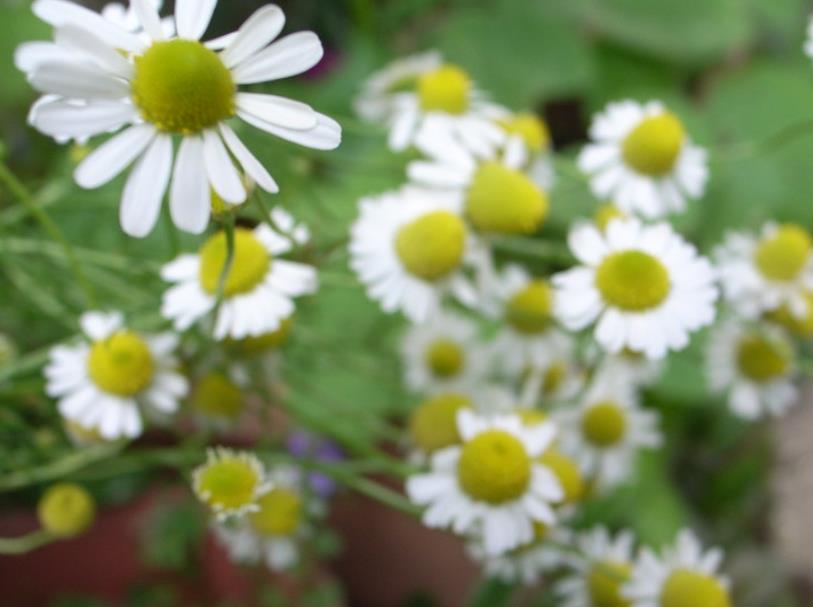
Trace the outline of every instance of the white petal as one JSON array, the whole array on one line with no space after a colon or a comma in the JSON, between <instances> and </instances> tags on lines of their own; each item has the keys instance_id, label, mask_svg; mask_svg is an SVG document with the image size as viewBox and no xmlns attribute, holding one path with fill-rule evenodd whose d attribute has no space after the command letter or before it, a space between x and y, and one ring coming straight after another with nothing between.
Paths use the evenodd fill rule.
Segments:
<instances>
[{"instance_id":1,"label":"white petal","mask_svg":"<svg viewBox=\"0 0 813 607\"><path fill-rule=\"evenodd\" d=\"M240 140L231 128L224 123L220 123L220 130L222 137L230 151L241 165L244 171L264 190L271 193L275 193L279 192L279 187L265 168Z\"/></svg>"},{"instance_id":2,"label":"white petal","mask_svg":"<svg viewBox=\"0 0 813 607\"><path fill-rule=\"evenodd\" d=\"M152 229L156 223L169 178L172 165L172 141L170 136L162 134L157 136L136 166L129 177L124 190L120 211L120 219L123 230L129 235L136 237L146 236Z\"/></svg>"},{"instance_id":3,"label":"white petal","mask_svg":"<svg viewBox=\"0 0 813 607\"><path fill-rule=\"evenodd\" d=\"M268 123L296 130L306 130L316 128L318 121L318 115L311 107L306 104L283 97L251 93L239 93L236 100L238 109Z\"/></svg>"},{"instance_id":4,"label":"white petal","mask_svg":"<svg viewBox=\"0 0 813 607\"><path fill-rule=\"evenodd\" d=\"M80 317L80 324L84 333L93 341L98 341L106 339L114 332L123 327L124 323L123 313L117 312L109 313L97 312L87 312Z\"/></svg>"},{"instance_id":5,"label":"white petal","mask_svg":"<svg viewBox=\"0 0 813 607\"><path fill-rule=\"evenodd\" d=\"M122 54L91 33L74 25L67 25L58 29L55 34L55 39L58 44L78 51L111 73L122 78L128 79L132 76L133 70L132 64L128 62Z\"/></svg>"},{"instance_id":6,"label":"white petal","mask_svg":"<svg viewBox=\"0 0 813 607\"><path fill-rule=\"evenodd\" d=\"M56 61L64 58L64 50L54 43L37 41L25 43L18 46L15 51L14 58L14 64L20 71L29 72L42 63Z\"/></svg>"},{"instance_id":7,"label":"white petal","mask_svg":"<svg viewBox=\"0 0 813 607\"><path fill-rule=\"evenodd\" d=\"M129 123L137 119L137 113L132 105L118 101L112 101L100 100L81 105L73 104L61 99L39 104L32 118L32 125L45 134L54 137L89 137L115 130L125 123Z\"/></svg>"},{"instance_id":8,"label":"white petal","mask_svg":"<svg viewBox=\"0 0 813 607\"><path fill-rule=\"evenodd\" d=\"M128 98L130 92L129 85L125 80L112 76L90 62L84 63L66 60L39 64L29 75L29 80L33 87L42 92L75 99L111 99L115 100Z\"/></svg>"},{"instance_id":9,"label":"white petal","mask_svg":"<svg viewBox=\"0 0 813 607\"><path fill-rule=\"evenodd\" d=\"M82 187L88 189L99 187L114 178L137 158L152 141L156 135L156 130L150 125L145 124L132 127L125 131L115 136L93 152L77 167L74 177L77 183Z\"/></svg>"},{"instance_id":10,"label":"white petal","mask_svg":"<svg viewBox=\"0 0 813 607\"><path fill-rule=\"evenodd\" d=\"M244 202L246 198L246 191L241 179L224 145L216 131L212 130L205 130L203 136L204 147L203 151L206 170L209 180L213 188L226 203L237 204Z\"/></svg>"},{"instance_id":11,"label":"white petal","mask_svg":"<svg viewBox=\"0 0 813 607\"><path fill-rule=\"evenodd\" d=\"M322 150L334 150L341 144L341 126L334 120L324 115L317 113L318 119L318 124L316 128L305 131L296 130L282 127L268 123L242 111L238 111L238 115L248 123L262 130L297 144L307 147Z\"/></svg>"},{"instance_id":12,"label":"white petal","mask_svg":"<svg viewBox=\"0 0 813 607\"><path fill-rule=\"evenodd\" d=\"M175 7L176 30L179 37L187 39L198 40L202 37L209 25L215 8L217 4L217 0L178 0Z\"/></svg>"},{"instance_id":13,"label":"white petal","mask_svg":"<svg viewBox=\"0 0 813 607\"><path fill-rule=\"evenodd\" d=\"M298 32L284 37L248 59L234 69L233 74L236 84L249 84L269 81L284 78L302 73L310 69L320 61L324 52L318 36L312 32Z\"/></svg>"},{"instance_id":14,"label":"white petal","mask_svg":"<svg viewBox=\"0 0 813 607\"><path fill-rule=\"evenodd\" d=\"M56 28L71 24L76 25L94 34L112 47L131 52L137 52L143 49L145 45L138 37L109 21L97 13L68 0L36 0L32 6L32 10L39 18Z\"/></svg>"},{"instance_id":15,"label":"white petal","mask_svg":"<svg viewBox=\"0 0 813 607\"><path fill-rule=\"evenodd\" d=\"M232 68L253 55L273 41L283 29L285 22L285 17L283 12L278 6L269 4L258 9L240 28L236 36L221 54L221 59L227 67Z\"/></svg>"},{"instance_id":16,"label":"white petal","mask_svg":"<svg viewBox=\"0 0 813 607\"><path fill-rule=\"evenodd\" d=\"M162 40L164 36L160 17L154 3L149 0L130 0L130 4L131 8L135 13L145 32L154 40Z\"/></svg>"},{"instance_id":17,"label":"white petal","mask_svg":"<svg viewBox=\"0 0 813 607\"><path fill-rule=\"evenodd\" d=\"M196 234L202 233L208 225L211 211L211 199L208 179L206 174L202 139L196 136L183 138L176 159L170 195L170 213L174 223L179 229Z\"/></svg>"}]
</instances>

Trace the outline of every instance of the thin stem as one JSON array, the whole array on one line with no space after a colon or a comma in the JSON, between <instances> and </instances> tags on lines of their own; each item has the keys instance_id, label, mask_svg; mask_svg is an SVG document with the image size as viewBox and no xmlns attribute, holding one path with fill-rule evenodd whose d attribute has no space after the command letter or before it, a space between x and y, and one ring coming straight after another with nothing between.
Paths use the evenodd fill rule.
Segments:
<instances>
[{"instance_id":1,"label":"thin stem","mask_svg":"<svg viewBox=\"0 0 813 607\"><path fill-rule=\"evenodd\" d=\"M216 329L218 321L220 309L224 299L226 282L231 271L234 260L235 250L235 215L229 214L226 219L223 229L226 237L227 253L225 261L219 277L215 307L213 313L213 321L214 325L213 329Z\"/></svg>"},{"instance_id":2,"label":"thin stem","mask_svg":"<svg viewBox=\"0 0 813 607\"><path fill-rule=\"evenodd\" d=\"M0 161L0 182L4 183L15 197L21 202L49 236L55 241L60 244L87 302L90 307L95 307L96 299L94 291L84 274L81 266L72 246L64 236L56 224L46 212L37 204L28 190L23 184L11 171L6 164Z\"/></svg>"},{"instance_id":3,"label":"thin stem","mask_svg":"<svg viewBox=\"0 0 813 607\"><path fill-rule=\"evenodd\" d=\"M0 538L0 554L9 555L19 555L24 554L60 539L55 536L46 530L41 529L23 536L12 538Z\"/></svg>"}]
</instances>

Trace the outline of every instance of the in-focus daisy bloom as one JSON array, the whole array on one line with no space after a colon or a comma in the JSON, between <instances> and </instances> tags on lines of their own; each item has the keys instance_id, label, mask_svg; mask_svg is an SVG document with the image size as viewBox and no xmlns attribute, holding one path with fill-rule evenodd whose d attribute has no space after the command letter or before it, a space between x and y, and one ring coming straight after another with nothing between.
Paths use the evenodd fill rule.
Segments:
<instances>
[{"instance_id":1,"label":"in-focus daisy bloom","mask_svg":"<svg viewBox=\"0 0 813 607\"><path fill-rule=\"evenodd\" d=\"M464 392L481 382L487 362L484 350L478 339L478 328L476 324L464 316L448 311L444 311L433 316L424 324L411 326L402 341L402 351L406 384L412 390L419 393L426 394L459 390Z\"/></svg>"},{"instance_id":2,"label":"in-focus daisy bloom","mask_svg":"<svg viewBox=\"0 0 813 607\"><path fill-rule=\"evenodd\" d=\"M386 124L389 129L389 148L395 151L402 151L408 148L420 134L442 130L457 138L471 149L484 153L504 138L502 131L494 123L494 118L502 114L501 109L485 100L484 96L475 86L468 74L458 66L444 63L440 53L428 52L398 60L370 77L355 103L356 110L363 119Z\"/></svg>"},{"instance_id":3,"label":"in-focus daisy bloom","mask_svg":"<svg viewBox=\"0 0 813 607\"><path fill-rule=\"evenodd\" d=\"M604 200L613 200L620 209L631 214L639 214L647 218L658 218L670 213L684 211L687 199L699 199L704 193L708 177L706 152L692 143L680 119L658 102L653 101L643 104L630 100L609 104L604 111L595 117L590 129L591 143L584 148L578 159L579 167L590 176L591 187L597 198Z\"/></svg>"},{"instance_id":4,"label":"in-focus daisy bloom","mask_svg":"<svg viewBox=\"0 0 813 607\"><path fill-rule=\"evenodd\" d=\"M630 607L731 607L732 603L727 579L719 575L718 571L723 559L723 552L718 549L704 551L702 545L691 531L685 530L679 534L675 547L665 549L660 556L649 549L643 549L634 567L630 581L624 586L622 593L629 601Z\"/></svg>"},{"instance_id":5,"label":"in-focus daisy bloom","mask_svg":"<svg viewBox=\"0 0 813 607\"><path fill-rule=\"evenodd\" d=\"M411 477L407 482L407 493L412 501L426 508L422 521L429 527L448 528L459 534L481 536L486 554L501 554L530 542L534 536L534 522L553 525L556 519L552 504L562 499L563 491L554 474L537 460L554 439L555 429L550 422L527 427L517 415L483 417L464 409L458 413L458 427L463 444L438 451L432 456L430 472Z\"/></svg>"},{"instance_id":6,"label":"in-focus daisy bloom","mask_svg":"<svg viewBox=\"0 0 813 607\"><path fill-rule=\"evenodd\" d=\"M96 430L104 439L135 438L141 434L143 427L142 414L172 414L179 408L179 400L186 395L188 388L186 379L176 371L177 363L173 353L178 343L177 337L170 333L143 335L127 328L121 313L88 312L81 317L80 322L85 338L80 344L57 346L51 350L49 362L44 371L47 382L46 391L48 395L59 400L58 409L63 418L81 427Z\"/></svg>"},{"instance_id":7,"label":"in-focus daisy bloom","mask_svg":"<svg viewBox=\"0 0 813 607\"><path fill-rule=\"evenodd\" d=\"M411 188L404 189L359 201L360 215L351 228L350 265L367 288L368 297L379 302L385 312L392 313L401 310L413 323L424 323L441 311L446 294L469 306L477 304L478 296L466 270L481 253L463 219L459 202L446 194Z\"/></svg>"},{"instance_id":8,"label":"in-focus daisy bloom","mask_svg":"<svg viewBox=\"0 0 813 607\"><path fill-rule=\"evenodd\" d=\"M669 350L680 350L688 346L690 333L710 324L714 319L717 294L714 271L708 261L702 257L666 223L645 226L635 219L611 221L604 234L591 224L582 224L574 228L569 235L569 248L582 265L554 276L557 317L570 330L580 330L595 323L595 337L598 343L611 353L618 353L627 348L651 358L663 358Z\"/></svg>"},{"instance_id":9,"label":"in-focus daisy bloom","mask_svg":"<svg viewBox=\"0 0 813 607\"><path fill-rule=\"evenodd\" d=\"M256 510L237 520L218 522L215 527L216 537L229 553L231 559L236 562L251 564L263 561L271 571L283 571L295 566L299 559L299 541L308 533L308 514L305 497L299 487L298 476L294 470L280 468L270 472L270 489L258 497Z\"/></svg>"},{"instance_id":10,"label":"in-focus daisy bloom","mask_svg":"<svg viewBox=\"0 0 813 607\"><path fill-rule=\"evenodd\" d=\"M763 227L761 235L757 238L745 233L729 233L724 242L715 252L715 260L726 300L740 313L749 318L754 318L763 312L776 311L784 307L794 317L803 321L810 313L808 294L813 291L813 238L808 230L799 225L769 223Z\"/></svg>"},{"instance_id":11,"label":"in-focus daisy bloom","mask_svg":"<svg viewBox=\"0 0 813 607\"><path fill-rule=\"evenodd\" d=\"M620 532L614 537L604 528L600 527L579 535L574 540L576 550L563 558L570 572L555 585L554 590L561 598L561 607L630 607L630 602L622 595L622 588L631 578L634 561L633 553L634 545L634 538L630 532Z\"/></svg>"},{"instance_id":12,"label":"in-focus daisy bloom","mask_svg":"<svg viewBox=\"0 0 813 607\"><path fill-rule=\"evenodd\" d=\"M225 232L217 232L206 241L197 254L184 254L163 268L161 277L174 284L163 296L162 315L173 321L176 328L182 332L213 311L218 312L214 321L214 337L219 340L229 337L236 339L261 335L275 331L295 313L294 298L316 292L318 282L316 271L312 266L279 258L293 249L292 241L264 224L252 230L237 227L234 232L234 252L232 262L223 281L222 275L228 259L227 236Z\"/></svg>"},{"instance_id":13,"label":"in-focus daisy bloom","mask_svg":"<svg viewBox=\"0 0 813 607\"><path fill-rule=\"evenodd\" d=\"M412 411L409 421L409 431L410 439L417 452L416 460L420 461L440 450L462 443L457 422L457 417L460 410L472 408L472 401L470 397L458 393L450 392L435 395L423 401Z\"/></svg>"},{"instance_id":14,"label":"in-focus daisy bloom","mask_svg":"<svg viewBox=\"0 0 813 607\"><path fill-rule=\"evenodd\" d=\"M732 412L746 419L755 419L767 414L780 415L797 402L798 392L793 382L795 373L795 357L793 345L781 329L769 326L751 327L736 321L729 321L713 330L710 340L707 355L707 371L711 388L718 392L727 393L728 403Z\"/></svg>"},{"instance_id":15,"label":"in-focus daisy bloom","mask_svg":"<svg viewBox=\"0 0 813 607\"><path fill-rule=\"evenodd\" d=\"M32 85L46 96L31 116L33 127L57 139L84 138L121 130L88 156L77 168L74 179L84 188L96 188L112 180L129 166L134 165L125 185L120 210L121 226L129 235L144 237L155 226L165 192L169 189L170 213L179 229L201 234L208 224L211 211L210 193L212 189L229 205L246 201L246 188L234 161L260 188L273 193L279 190L269 173L240 140L228 122L235 117L267 133L316 149L333 149L339 145L342 131L336 122L301 103L273 95L241 92L238 87L290 77L312 68L324 54L317 35L302 31L276 40L286 21L280 8L269 4L257 10L236 33L208 44L200 43L217 4L216 0L178 0L175 13L176 36L167 36L152 0L132 0L131 6L148 38L127 31L98 14L66 0L36 0L32 6L36 15L54 26L59 55L33 62L27 75Z\"/></svg>"},{"instance_id":16,"label":"in-focus daisy bloom","mask_svg":"<svg viewBox=\"0 0 813 607\"><path fill-rule=\"evenodd\" d=\"M259 498L271 488L264 467L257 457L250 453L218 447L207 450L207 462L194 470L192 477L192 486L197 497L213 511L219 520L225 520L230 517L260 511Z\"/></svg>"},{"instance_id":17,"label":"in-focus daisy bloom","mask_svg":"<svg viewBox=\"0 0 813 607\"><path fill-rule=\"evenodd\" d=\"M653 448L660 445L661 437L657 428L658 418L654 412L644 410L638 405L633 386L619 378L596 377L578 407L564 408L556 413L556 418L561 426L559 444L562 452L575 459L588 478L596 482L600 488L609 488L627 480L638 451L643 448Z\"/></svg>"},{"instance_id":18,"label":"in-focus daisy bloom","mask_svg":"<svg viewBox=\"0 0 813 607\"><path fill-rule=\"evenodd\" d=\"M469 223L479 232L486 234L532 234L539 229L548 213L550 203L546 192L536 184L526 170L529 159L528 150L520 138L510 136L504 145L494 148L491 154L478 156L442 131L435 131L419 137L416 142L417 148L429 157L425 160L417 160L410 163L407 170L410 179L427 187L440 189L452 193L459 202Z\"/></svg>"}]
</instances>

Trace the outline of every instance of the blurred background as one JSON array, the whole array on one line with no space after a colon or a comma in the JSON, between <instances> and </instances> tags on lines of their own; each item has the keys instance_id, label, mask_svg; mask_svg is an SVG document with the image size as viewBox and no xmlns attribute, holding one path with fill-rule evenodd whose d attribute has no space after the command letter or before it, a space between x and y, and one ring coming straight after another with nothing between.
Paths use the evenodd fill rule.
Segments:
<instances>
[{"instance_id":1,"label":"blurred background","mask_svg":"<svg viewBox=\"0 0 813 607\"><path fill-rule=\"evenodd\" d=\"M533 110L547 119L557 149L568 157L584 142L591 114L614 98L662 99L684 118L693 139L711 150L712 183L705 199L680 220L678 228L707 252L729 227L754 228L771 217L813 226L813 66L802 50L811 2L797 0L279 0L288 17L287 31L315 29L328 49L324 61L303 78L276 84L271 91L304 100L343 123L346 143L333 155L320 154L257 137L248 144L261 152L283 189L276 201L312 227L317 249L342 242L360 196L389 189L403 181L403 161L384 152L384 135L354 118L351 101L370 72L403 54L436 47L469 72L495 100L517 110ZM206 535L185 484L172 474L127 473L92 485L103 506L98 522L87 535L19 557L0 557L0 607L200 606L426 607L491 606L458 542L361 498L342 495L331 517L335 532L321 539L326 562L304 589L283 577L255 579L231 566ZM683 525L695 526L729 550L729 571L739 582L737 607L802 607L813 605L813 524L813 397L776 425L747 425L721 414L719 403L708 398L695 347L671 360L664 380L646 396L663 410L667 449L641 461L638 482L595 504L595 519L633 528L644 542L659 545ZM398 323L382 316L352 283L343 258L332 264L322 293L305 307L298 322L309 329L296 334L286 350L287 396L314 410L333 407L348 419L374 417L395 419L413 404L399 386L398 362L393 352ZM120 183L92 192L80 192L69 180L77 151L59 147L28 128L24 119L35 94L13 66L13 50L22 41L47 38L50 30L32 16L29 1L0 0L0 130L3 152L14 171L34 189L73 243L143 261L143 284L160 290L150 269L169 258L170 247L194 247L196 240L181 235L179 244L160 228L147 240L135 241L120 234L116 221ZM38 232L33 222L16 222L20 209L0 187L0 331L10 335L21 352L38 351L66 336L65 322L81 308L76 286L42 251L25 250L23 238ZM46 423L51 404L39 394L42 380L34 378L26 385L0 383L0 480L21 468L59 460L68 448L65 437ZM574 217L589 214L595 203L582 182L562 178L553 194L553 215L541 237L561 237ZM32 529L38 488L0 493L0 537ZM210 36L232 31L263 1L226 0L219 3ZM110 275L105 300L132 308L154 309L155 301ZM516 596L516 605L556 605L548 595ZM159 445L168 437L149 434L143 441Z\"/></svg>"}]
</instances>

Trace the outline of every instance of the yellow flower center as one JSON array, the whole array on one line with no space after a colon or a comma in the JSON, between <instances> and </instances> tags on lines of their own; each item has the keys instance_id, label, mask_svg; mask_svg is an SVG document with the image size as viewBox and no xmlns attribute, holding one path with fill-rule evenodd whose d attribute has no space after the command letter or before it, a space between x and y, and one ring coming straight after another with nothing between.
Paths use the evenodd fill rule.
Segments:
<instances>
[{"instance_id":1,"label":"yellow flower center","mask_svg":"<svg viewBox=\"0 0 813 607\"><path fill-rule=\"evenodd\" d=\"M39 521L43 528L55 536L66 538L78 535L86 530L93 522L96 510L94 498L83 488L77 485L69 483L60 483L49 488L40 500L37 509Z\"/></svg>"},{"instance_id":2,"label":"yellow flower center","mask_svg":"<svg viewBox=\"0 0 813 607\"><path fill-rule=\"evenodd\" d=\"M294 533L302 522L303 507L302 498L295 492L281 487L270 491L259 498L258 503L260 510L249 515L249 519L253 528L263 535L278 536L288 536Z\"/></svg>"},{"instance_id":3,"label":"yellow flower center","mask_svg":"<svg viewBox=\"0 0 813 607\"><path fill-rule=\"evenodd\" d=\"M600 230L604 232L611 221L615 219L624 219L626 216L618 207L611 203L607 203L600 206L594 214L593 217L593 221Z\"/></svg>"},{"instance_id":4,"label":"yellow flower center","mask_svg":"<svg viewBox=\"0 0 813 607\"><path fill-rule=\"evenodd\" d=\"M510 234L532 234L540 227L548 212L549 202L546 194L524 174L496 162L483 163L474 176L466 200L466 212L472 223L477 229L486 232Z\"/></svg>"},{"instance_id":5,"label":"yellow flower center","mask_svg":"<svg viewBox=\"0 0 813 607\"><path fill-rule=\"evenodd\" d=\"M132 98L143 119L163 131L187 135L196 133L214 126L235 114L236 87L229 70L215 53L196 41L176 39L156 42L142 55L135 58L135 72L132 84Z\"/></svg>"},{"instance_id":6,"label":"yellow flower center","mask_svg":"<svg viewBox=\"0 0 813 607\"><path fill-rule=\"evenodd\" d=\"M617 403L610 401L602 401L590 407L585 413L581 422L583 434L589 442L598 447L605 448L615 445L624 437L627 427L627 421L625 412Z\"/></svg>"},{"instance_id":7,"label":"yellow flower center","mask_svg":"<svg viewBox=\"0 0 813 607\"><path fill-rule=\"evenodd\" d=\"M223 294L226 298L252 291L256 287L265 279L272 262L271 257L266 248L254 235L250 229L237 228L234 235L234 251L231 265L223 283ZM199 252L200 261L199 280L202 288L208 293L213 295L218 293L222 274L228 258L227 240L225 232L219 232L211 237L202 247Z\"/></svg>"},{"instance_id":8,"label":"yellow flower center","mask_svg":"<svg viewBox=\"0 0 813 607\"><path fill-rule=\"evenodd\" d=\"M592 607L628 607L631 603L621 595L621 587L630 580L632 569L629 564L610 561L602 561L594 565L588 574L587 579L588 590L591 600ZM692 607L701 607L700 602Z\"/></svg>"},{"instance_id":9,"label":"yellow flower center","mask_svg":"<svg viewBox=\"0 0 813 607\"><path fill-rule=\"evenodd\" d=\"M641 251L629 250L608 255L597 269L595 283L605 302L621 310L638 312L657 307L667 298L671 287L669 274L665 266L656 257Z\"/></svg>"},{"instance_id":10,"label":"yellow flower center","mask_svg":"<svg viewBox=\"0 0 813 607\"><path fill-rule=\"evenodd\" d=\"M96 342L92 345L87 361L87 368L90 377L99 388L108 393L123 396L132 396L140 392L151 383L154 372L154 361L148 345L141 337L132 332L124 330L116 333L104 340Z\"/></svg>"},{"instance_id":11,"label":"yellow flower center","mask_svg":"<svg viewBox=\"0 0 813 607\"><path fill-rule=\"evenodd\" d=\"M417 86L421 107L424 111L438 111L453 114L462 114L466 112L469 106L472 84L468 75L458 67L450 65L446 65L424 74L418 79Z\"/></svg>"},{"instance_id":12,"label":"yellow flower center","mask_svg":"<svg viewBox=\"0 0 813 607\"><path fill-rule=\"evenodd\" d=\"M783 326L796 335L803 337L809 337L813 336L813 292L807 290L803 295L806 305L806 312L804 316L798 317L785 305L767 315L769 319Z\"/></svg>"},{"instance_id":13,"label":"yellow flower center","mask_svg":"<svg viewBox=\"0 0 813 607\"><path fill-rule=\"evenodd\" d=\"M235 510L252 504L261 481L256 468L246 457L228 456L221 456L205 465L200 471L196 478L195 487L196 491L202 500L211 507L226 510Z\"/></svg>"},{"instance_id":14,"label":"yellow flower center","mask_svg":"<svg viewBox=\"0 0 813 607\"><path fill-rule=\"evenodd\" d=\"M525 493L531 479L532 462L522 443L510 433L500 430L490 430L480 434L464 445L458 465L458 480L461 487L472 499L493 504L499 504L515 500Z\"/></svg>"},{"instance_id":15,"label":"yellow flower center","mask_svg":"<svg viewBox=\"0 0 813 607\"><path fill-rule=\"evenodd\" d=\"M520 418L524 426L529 427L541 424L548 420L548 416L545 412L538 409L520 409L517 414Z\"/></svg>"},{"instance_id":16,"label":"yellow flower center","mask_svg":"<svg viewBox=\"0 0 813 607\"><path fill-rule=\"evenodd\" d=\"M551 141L550 132L546 123L536 115L531 113L518 113L507 119L499 121L500 126L510 135L514 135L520 137L523 141L528 149L534 152L541 152L549 147Z\"/></svg>"},{"instance_id":17,"label":"yellow flower center","mask_svg":"<svg viewBox=\"0 0 813 607\"><path fill-rule=\"evenodd\" d=\"M537 460L543 465L550 469L559 481L564 493L564 498L559 502L562 504L568 504L575 503L581 500L585 491L584 479L580 470L576 463L570 458L562 454L555 449L549 449Z\"/></svg>"},{"instance_id":18,"label":"yellow flower center","mask_svg":"<svg viewBox=\"0 0 813 607\"><path fill-rule=\"evenodd\" d=\"M202 377L197 383L192 400L192 404L196 410L208 416L233 420L237 418L244 409L244 401L241 389L224 374L213 372Z\"/></svg>"},{"instance_id":19,"label":"yellow flower center","mask_svg":"<svg viewBox=\"0 0 813 607\"><path fill-rule=\"evenodd\" d=\"M767 382L787 374L790 367L791 353L787 344L757 334L745 336L741 339L737 347L737 363L740 370L746 377L757 382Z\"/></svg>"},{"instance_id":20,"label":"yellow flower center","mask_svg":"<svg viewBox=\"0 0 813 607\"><path fill-rule=\"evenodd\" d=\"M625 139L622 146L622 152L625 163L639 173L649 176L656 177L662 176L671 172L682 149L685 139L685 133L682 123L674 114L667 112L644 119Z\"/></svg>"},{"instance_id":21,"label":"yellow flower center","mask_svg":"<svg viewBox=\"0 0 813 607\"><path fill-rule=\"evenodd\" d=\"M508 301L506 307L506 320L515 330L525 334L537 334L546 331L552 323L553 293L548 283L543 280L533 280L524 288L512 296Z\"/></svg>"},{"instance_id":22,"label":"yellow flower center","mask_svg":"<svg viewBox=\"0 0 813 607\"><path fill-rule=\"evenodd\" d=\"M813 245L810 234L803 228L797 225L787 224L778 228L776 232L760 241L754 253L754 260L761 273L768 279L782 282L794 280L801 273L808 263Z\"/></svg>"},{"instance_id":23,"label":"yellow flower center","mask_svg":"<svg viewBox=\"0 0 813 607\"><path fill-rule=\"evenodd\" d=\"M688 570L675 570L665 582L661 592L659 607L732 607L728 592L716 578Z\"/></svg>"},{"instance_id":24,"label":"yellow flower center","mask_svg":"<svg viewBox=\"0 0 813 607\"><path fill-rule=\"evenodd\" d=\"M545 397L550 397L556 394L561 388L567 376L568 366L566 362L555 362L549 366L544 375L542 387L542 395Z\"/></svg>"},{"instance_id":25,"label":"yellow flower center","mask_svg":"<svg viewBox=\"0 0 813 607\"><path fill-rule=\"evenodd\" d=\"M412 414L409 425L410 434L413 441L422 451L428 454L453 445L459 444L461 440L457 424L457 415L460 410L470 408L471 402L469 398L459 394L449 393L435 396L421 403Z\"/></svg>"},{"instance_id":26,"label":"yellow flower center","mask_svg":"<svg viewBox=\"0 0 813 607\"><path fill-rule=\"evenodd\" d=\"M426 351L425 356L426 363L433 375L439 378L447 379L458 375L463 368L465 363L465 354L459 344L449 339L437 339L430 344Z\"/></svg>"},{"instance_id":27,"label":"yellow flower center","mask_svg":"<svg viewBox=\"0 0 813 607\"><path fill-rule=\"evenodd\" d=\"M395 243L396 254L405 268L410 274L427 281L436 281L447 276L460 266L463 257L466 239L466 232L464 224L460 217L448 211L436 211L427 214L402 227L396 236Z\"/></svg>"}]
</instances>

